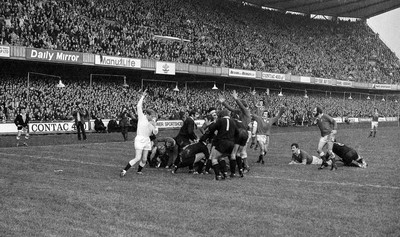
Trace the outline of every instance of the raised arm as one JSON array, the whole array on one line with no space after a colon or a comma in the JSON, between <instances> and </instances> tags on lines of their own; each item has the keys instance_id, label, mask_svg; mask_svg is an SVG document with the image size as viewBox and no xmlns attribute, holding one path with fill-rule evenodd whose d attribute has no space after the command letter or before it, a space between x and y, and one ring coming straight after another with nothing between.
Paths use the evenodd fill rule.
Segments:
<instances>
[{"instance_id":1,"label":"raised arm","mask_svg":"<svg viewBox=\"0 0 400 237\"><path fill-rule=\"evenodd\" d=\"M230 111L232 112L237 110L235 108L231 106L226 103L226 99L221 95L219 97L219 102Z\"/></svg>"},{"instance_id":2,"label":"raised arm","mask_svg":"<svg viewBox=\"0 0 400 237\"><path fill-rule=\"evenodd\" d=\"M278 121L278 119L282 116L285 111L285 107L283 106L281 106L279 111L278 115L271 119L270 122L271 125Z\"/></svg>"},{"instance_id":3,"label":"raised arm","mask_svg":"<svg viewBox=\"0 0 400 237\"><path fill-rule=\"evenodd\" d=\"M238 97L238 92L237 94L236 90L233 90L232 95L239 107L243 115L244 115L249 118L251 117L251 114L248 108L245 107L242 102Z\"/></svg>"},{"instance_id":4,"label":"raised arm","mask_svg":"<svg viewBox=\"0 0 400 237\"><path fill-rule=\"evenodd\" d=\"M139 117L143 117L144 116L143 109L143 103L144 99L147 94L147 88L143 93L137 104L137 113Z\"/></svg>"}]
</instances>

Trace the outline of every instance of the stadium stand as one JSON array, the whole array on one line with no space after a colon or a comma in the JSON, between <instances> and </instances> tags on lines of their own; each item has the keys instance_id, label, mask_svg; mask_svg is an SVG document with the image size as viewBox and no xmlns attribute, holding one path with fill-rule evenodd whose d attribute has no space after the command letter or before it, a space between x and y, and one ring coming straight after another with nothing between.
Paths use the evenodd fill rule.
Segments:
<instances>
[{"instance_id":1,"label":"stadium stand","mask_svg":"<svg viewBox=\"0 0 400 237\"><path fill-rule=\"evenodd\" d=\"M82 0L76 1L10 0L0 4L0 44L85 52L98 54L113 55L206 65L255 70L280 73L290 73L294 75L312 76L361 82L397 84L400 77L399 62L396 57L364 22L331 21L311 19L306 17L259 9L231 1L194 0L190 1L178 0L162 1ZM155 36L167 36L176 38L157 37Z\"/></svg>"}]
</instances>

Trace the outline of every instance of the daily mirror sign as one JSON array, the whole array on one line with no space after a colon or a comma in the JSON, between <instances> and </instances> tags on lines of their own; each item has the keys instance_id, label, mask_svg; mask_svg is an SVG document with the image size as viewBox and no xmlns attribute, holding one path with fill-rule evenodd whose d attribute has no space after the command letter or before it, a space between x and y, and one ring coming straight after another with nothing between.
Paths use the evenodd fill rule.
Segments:
<instances>
[{"instance_id":1,"label":"daily mirror sign","mask_svg":"<svg viewBox=\"0 0 400 237\"><path fill-rule=\"evenodd\" d=\"M70 52L58 51L52 50L27 48L26 51L26 59L31 60L47 61L54 62L70 63L81 64L83 63L83 54L78 52Z\"/></svg>"}]
</instances>

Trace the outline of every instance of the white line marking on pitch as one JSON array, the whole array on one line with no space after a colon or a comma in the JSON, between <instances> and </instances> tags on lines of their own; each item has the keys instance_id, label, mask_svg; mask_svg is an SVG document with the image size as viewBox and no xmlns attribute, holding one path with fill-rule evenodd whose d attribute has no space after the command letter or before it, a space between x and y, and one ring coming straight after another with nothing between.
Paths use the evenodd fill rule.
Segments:
<instances>
[{"instance_id":1,"label":"white line marking on pitch","mask_svg":"<svg viewBox=\"0 0 400 237\"><path fill-rule=\"evenodd\" d=\"M317 181L298 179L285 178L266 176L251 175L245 177L247 178L266 179L290 181L308 183L322 184L337 185L348 186L367 187L380 188L395 189L399 191L400 187L394 186L379 185L369 184L349 183L349 182L342 183L338 182L324 181ZM70 162L72 162L87 165L92 165L110 167L120 167L117 165L100 163L86 162L83 161L66 159L56 158L52 156L48 156L42 157L43 156L26 155L16 154L4 153L0 153L0 155L18 156L19 157L23 156L38 159L43 159L55 161Z\"/></svg>"},{"instance_id":2,"label":"white line marking on pitch","mask_svg":"<svg viewBox=\"0 0 400 237\"><path fill-rule=\"evenodd\" d=\"M379 185L369 184L350 183L348 182L342 183L338 182L324 181L320 181L304 180L300 179L282 178L278 177L262 176L250 176L252 177L262 179L284 180L286 181L305 182L319 184L328 184L332 185L332 184L336 185L349 186L368 187L380 188L399 189L400 189L400 187L394 186Z\"/></svg>"}]
</instances>

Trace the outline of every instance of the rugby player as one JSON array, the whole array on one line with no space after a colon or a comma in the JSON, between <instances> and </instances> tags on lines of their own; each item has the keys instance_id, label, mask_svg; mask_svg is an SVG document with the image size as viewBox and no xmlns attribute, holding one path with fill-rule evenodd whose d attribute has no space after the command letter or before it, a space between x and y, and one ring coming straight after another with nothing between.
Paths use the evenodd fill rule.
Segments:
<instances>
[{"instance_id":1,"label":"rugby player","mask_svg":"<svg viewBox=\"0 0 400 237\"><path fill-rule=\"evenodd\" d=\"M145 90L142 95L138 102L137 107L138 119L137 130L137 134L134 141L135 151L135 158L129 161L125 168L120 172L120 176L124 177L129 169L138 162L139 162L137 173L142 175L142 170L146 163L147 162L148 154L152 147L152 142L150 136L158 134L158 128L156 124L155 112L153 110L147 109L143 111L143 101L147 94L147 90Z\"/></svg>"},{"instance_id":2,"label":"rugby player","mask_svg":"<svg viewBox=\"0 0 400 237\"><path fill-rule=\"evenodd\" d=\"M291 144L292 158L291 163L290 161L289 165L296 164L301 164L305 165L314 164L321 165L322 163L322 159L318 157L310 155L310 154L303 150L298 147L300 146L296 143L292 143L294 144Z\"/></svg>"},{"instance_id":3,"label":"rugby player","mask_svg":"<svg viewBox=\"0 0 400 237\"><path fill-rule=\"evenodd\" d=\"M249 108L247 102L243 100L239 100L237 91L233 90L232 95L240 109L235 109L227 104L224 97L220 97L219 101L230 111L231 111L232 117L236 123L237 130L235 134L235 142L234 147L230 156L230 165L231 177L235 176L236 165L237 165L240 177L243 177L243 173L244 171L242 165L247 172L250 170L248 165L247 158L247 145L249 142L251 133L248 129L248 125L251 121L251 116Z\"/></svg>"},{"instance_id":4,"label":"rugby player","mask_svg":"<svg viewBox=\"0 0 400 237\"><path fill-rule=\"evenodd\" d=\"M321 159L324 161L318 169L322 169L327 166L326 157L323 148L326 144L328 145L327 152L329 154L328 159L332 160L331 170L337 169L335 160L335 156L332 150L334 140L337 133L337 124L335 120L331 116L324 114L321 108L317 106L313 110L313 114L316 119L317 126L320 128L321 137L319 141L317 150Z\"/></svg>"},{"instance_id":5,"label":"rugby player","mask_svg":"<svg viewBox=\"0 0 400 237\"><path fill-rule=\"evenodd\" d=\"M282 115L285 111L285 107L282 105L280 108L279 113L268 121L267 119L268 115L268 111L264 111L263 116L263 117L258 116L256 115L252 115L257 123L253 126L252 134L256 134L256 139L259 145L260 149L260 153L259 158L257 162L258 163L264 164L264 158L268 150L270 139L271 131L271 127Z\"/></svg>"},{"instance_id":6,"label":"rugby player","mask_svg":"<svg viewBox=\"0 0 400 237\"><path fill-rule=\"evenodd\" d=\"M199 142L188 145L187 146L183 148L182 152L180 153L179 160L176 165L173 166L172 173L175 174L179 168L189 166L189 173L192 173L193 171L194 166L197 165L197 171L193 173L197 174L201 173L203 169L205 163L209 158L210 154L207 145L208 144L204 141L199 141Z\"/></svg>"},{"instance_id":7,"label":"rugby player","mask_svg":"<svg viewBox=\"0 0 400 237\"><path fill-rule=\"evenodd\" d=\"M379 116L379 113L377 108L374 108L374 113L370 116L372 117L371 124L371 128L370 133L368 137L373 137L371 136L375 137L377 132Z\"/></svg>"},{"instance_id":8,"label":"rugby player","mask_svg":"<svg viewBox=\"0 0 400 237\"><path fill-rule=\"evenodd\" d=\"M210 157L214 171L216 180L221 180L227 178L226 162L223 157L231 154L234 146L234 138L236 130L236 126L234 120L230 118L230 112L227 110L222 110L216 122L210 125L207 132L201 137L201 141L205 141L210 135L214 135L216 131L217 133L212 141L212 145Z\"/></svg>"},{"instance_id":9,"label":"rugby player","mask_svg":"<svg viewBox=\"0 0 400 237\"><path fill-rule=\"evenodd\" d=\"M346 166L353 166L361 168L367 168L368 165L363 157L359 155L357 151L353 148L341 143L335 141L333 144L332 150L341 160L344 164Z\"/></svg>"}]
</instances>

